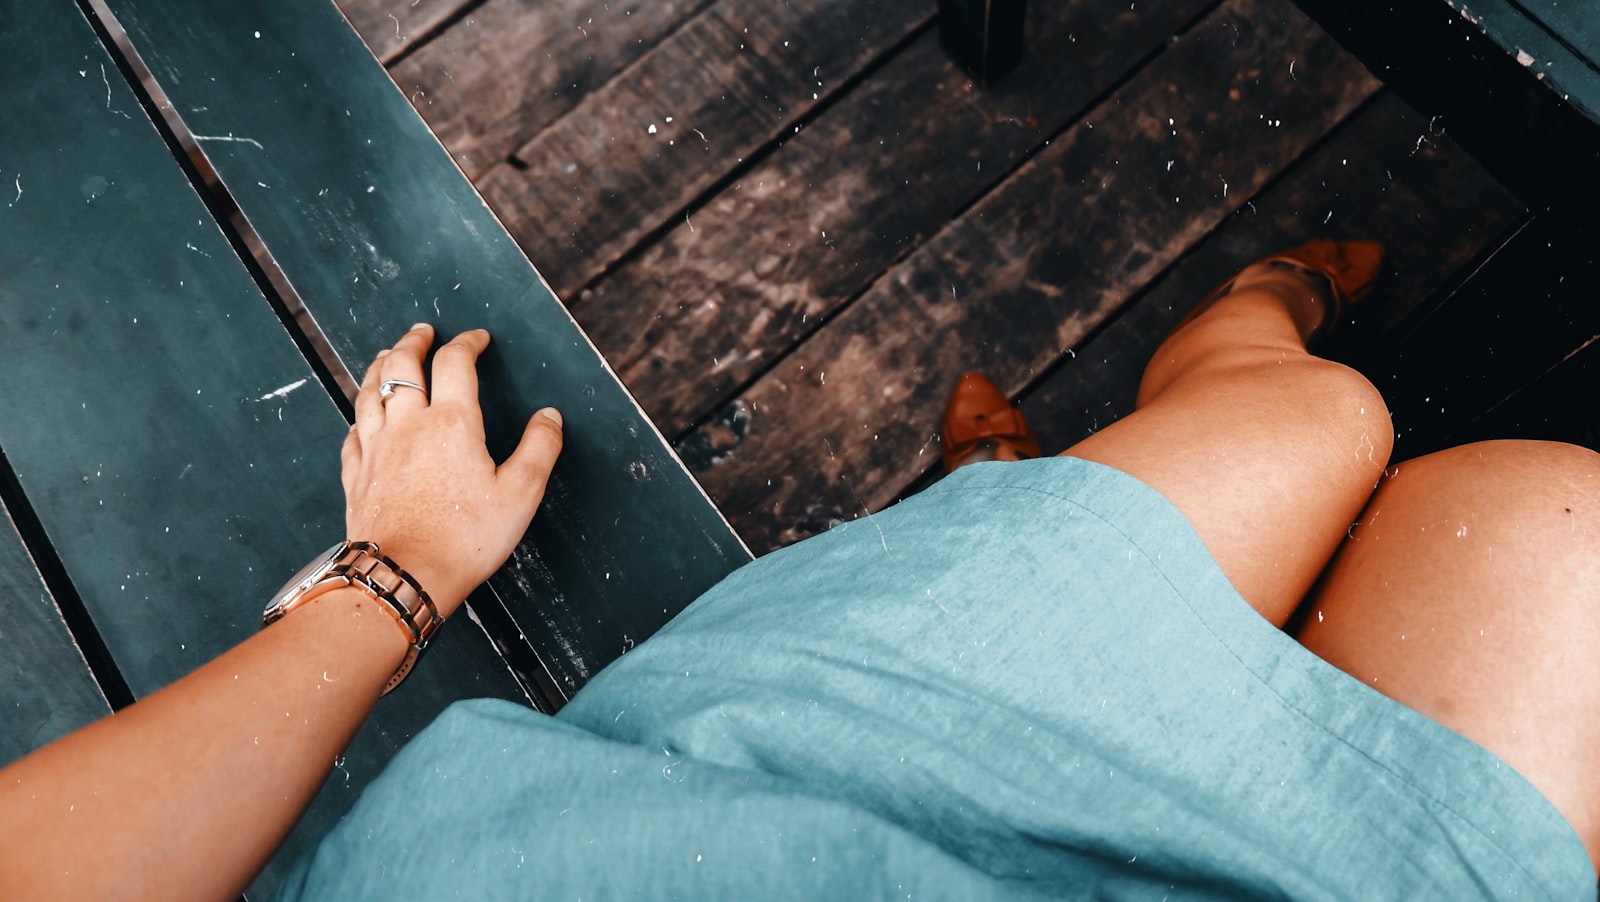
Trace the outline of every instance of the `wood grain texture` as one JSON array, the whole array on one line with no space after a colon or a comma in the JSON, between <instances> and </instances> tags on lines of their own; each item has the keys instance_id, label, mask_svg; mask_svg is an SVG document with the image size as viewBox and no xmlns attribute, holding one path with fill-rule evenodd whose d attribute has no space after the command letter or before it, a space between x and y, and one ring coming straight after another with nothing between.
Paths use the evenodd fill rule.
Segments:
<instances>
[{"instance_id":1,"label":"wood grain texture","mask_svg":"<svg viewBox=\"0 0 1600 902\"><path fill-rule=\"evenodd\" d=\"M951 381L965 368L986 369L1001 387L1013 392L1105 321L1126 300L1208 234L1290 160L1309 148L1378 88L1368 74L1297 11L1263 0L1229 0L1006 182L873 285L860 299L732 402L749 419L742 442L687 461L752 547L764 549L788 543L836 521L880 508L921 471L920 460L937 453L938 412Z\"/></svg>"},{"instance_id":2,"label":"wood grain texture","mask_svg":"<svg viewBox=\"0 0 1600 902\"><path fill-rule=\"evenodd\" d=\"M429 35L459 11L469 6L473 0L336 0L338 6L377 58L387 64L415 42Z\"/></svg>"},{"instance_id":3,"label":"wood grain texture","mask_svg":"<svg viewBox=\"0 0 1600 902\"><path fill-rule=\"evenodd\" d=\"M569 296L670 219L768 143L796 131L796 123L873 60L931 19L931 5L911 0L841 3L830 0L795 0L777 5L725 0L714 5L559 122L516 151L526 169L500 166L474 182L559 295Z\"/></svg>"},{"instance_id":4,"label":"wood grain texture","mask_svg":"<svg viewBox=\"0 0 1600 902\"><path fill-rule=\"evenodd\" d=\"M1522 206L1449 138L1434 136L1419 145L1416 137L1428 134L1428 120L1387 92L1354 116L1325 143L1231 217L1217 231L1159 279L1133 306L1076 351L1028 394L1021 406L1048 453L1059 452L1132 411L1143 368L1161 342L1193 304L1244 264L1264 254L1318 235L1382 240L1388 249L1385 272L1373 294L1350 310L1346 325L1321 351L1337 360L1354 361L1493 243L1522 216ZM1463 375L1451 367L1452 380Z\"/></svg>"},{"instance_id":5,"label":"wood grain texture","mask_svg":"<svg viewBox=\"0 0 1600 902\"><path fill-rule=\"evenodd\" d=\"M623 263L569 303L584 328L666 435L681 434L864 290L896 261L996 183L1209 6L1208 0L1156 0L1106 14L1101 3L1082 1L1034 8L1029 24L1032 52L1020 68L991 90L979 91L940 49L937 33L926 32L814 122L638 256Z\"/></svg>"},{"instance_id":6,"label":"wood grain texture","mask_svg":"<svg viewBox=\"0 0 1600 902\"><path fill-rule=\"evenodd\" d=\"M511 156L515 149L557 120L707 4L705 0L491 0L390 69L390 74L465 172L474 179ZM618 112L634 123L654 112L656 105Z\"/></svg>"}]
</instances>

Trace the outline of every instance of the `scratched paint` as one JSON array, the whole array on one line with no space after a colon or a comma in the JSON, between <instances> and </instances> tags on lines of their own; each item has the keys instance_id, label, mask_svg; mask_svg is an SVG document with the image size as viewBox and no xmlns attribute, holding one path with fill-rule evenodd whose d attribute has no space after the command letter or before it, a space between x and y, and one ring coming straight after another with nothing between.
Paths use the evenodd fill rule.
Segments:
<instances>
[{"instance_id":1,"label":"scratched paint","mask_svg":"<svg viewBox=\"0 0 1600 902\"><path fill-rule=\"evenodd\" d=\"M301 388L308 383L309 378L303 378L262 395L256 399L259 403L271 400L284 398L295 391Z\"/></svg>"}]
</instances>

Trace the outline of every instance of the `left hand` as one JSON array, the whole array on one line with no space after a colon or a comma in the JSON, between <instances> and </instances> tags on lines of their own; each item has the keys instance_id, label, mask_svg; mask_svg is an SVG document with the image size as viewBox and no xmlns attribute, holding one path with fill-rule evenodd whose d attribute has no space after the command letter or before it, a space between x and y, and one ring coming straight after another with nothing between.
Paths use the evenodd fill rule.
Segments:
<instances>
[{"instance_id":1,"label":"left hand","mask_svg":"<svg viewBox=\"0 0 1600 902\"><path fill-rule=\"evenodd\" d=\"M475 361L491 341L485 330L462 333L437 350L430 379L424 373L423 361L435 335L431 326L419 323L390 350L381 352L368 370L355 403L356 422L340 453L349 540L377 542L382 553L412 575L432 598L441 616L448 617L470 593L507 559L530 525L562 445L562 419L554 409L546 408L532 415L517 449L497 468L486 448ZM426 391L400 386L386 401L378 395L384 380L404 380L428 387Z\"/></svg>"}]
</instances>

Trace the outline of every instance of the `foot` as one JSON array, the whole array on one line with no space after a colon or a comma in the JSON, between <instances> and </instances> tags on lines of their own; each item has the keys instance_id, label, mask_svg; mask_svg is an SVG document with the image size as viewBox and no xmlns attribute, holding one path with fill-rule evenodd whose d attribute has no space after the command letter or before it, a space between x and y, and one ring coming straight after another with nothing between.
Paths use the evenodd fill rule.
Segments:
<instances>
[{"instance_id":1,"label":"foot","mask_svg":"<svg viewBox=\"0 0 1600 902\"><path fill-rule=\"evenodd\" d=\"M1179 330L1223 297L1248 289L1266 290L1285 299L1302 338L1309 344L1326 336L1339 322L1346 306L1360 300L1370 292L1383 263L1384 249L1378 242L1316 239L1267 257L1248 266L1205 298L1179 325Z\"/></svg>"},{"instance_id":2,"label":"foot","mask_svg":"<svg viewBox=\"0 0 1600 902\"><path fill-rule=\"evenodd\" d=\"M1012 461L1039 457L1043 453L1021 414L989 379L976 372L967 372L958 382L947 405L941 437L946 473L959 466L985 460Z\"/></svg>"}]
</instances>

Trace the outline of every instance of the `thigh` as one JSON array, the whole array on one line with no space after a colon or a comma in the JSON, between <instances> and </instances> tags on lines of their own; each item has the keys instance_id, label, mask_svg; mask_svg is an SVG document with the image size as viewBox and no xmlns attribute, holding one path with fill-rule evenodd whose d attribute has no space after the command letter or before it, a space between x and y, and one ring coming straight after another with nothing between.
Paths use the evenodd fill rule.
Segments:
<instances>
[{"instance_id":1,"label":"thigh","mask_svg":"<svg viewBox=\"0 0 1600 902\"><path fill-rule=\"evenodd\" d=\"M1315 653L1369 685L1487 747L1535 784L1575 826L1593 858L1600 861L1600 770L1594 766L1600 743L1600 677L1593 666L1600 657L1600 455L1569 445L1529 442L1492 442L1460 447L1407 462L1391 470L1333 563L1313 600L1298 638Z\"/></svg>"},{"instance_id":2,"label":"thigh","mask_svg":"<svg viewBox=\"0 0 1600 902\"><path fill-rule=\"evenodd\" d=\"M1378 481L1392 445L1392 429L1381 395L1358 372L1298 351L1248 345L1213 355L1147 400L1134 413L1067 450L1066 454L1099 462L1131 474L1170 499L1187 518L1236 589L1262 615L1280 627L1301 602L1338 547Z\"/></svg>"}]
</instances>

